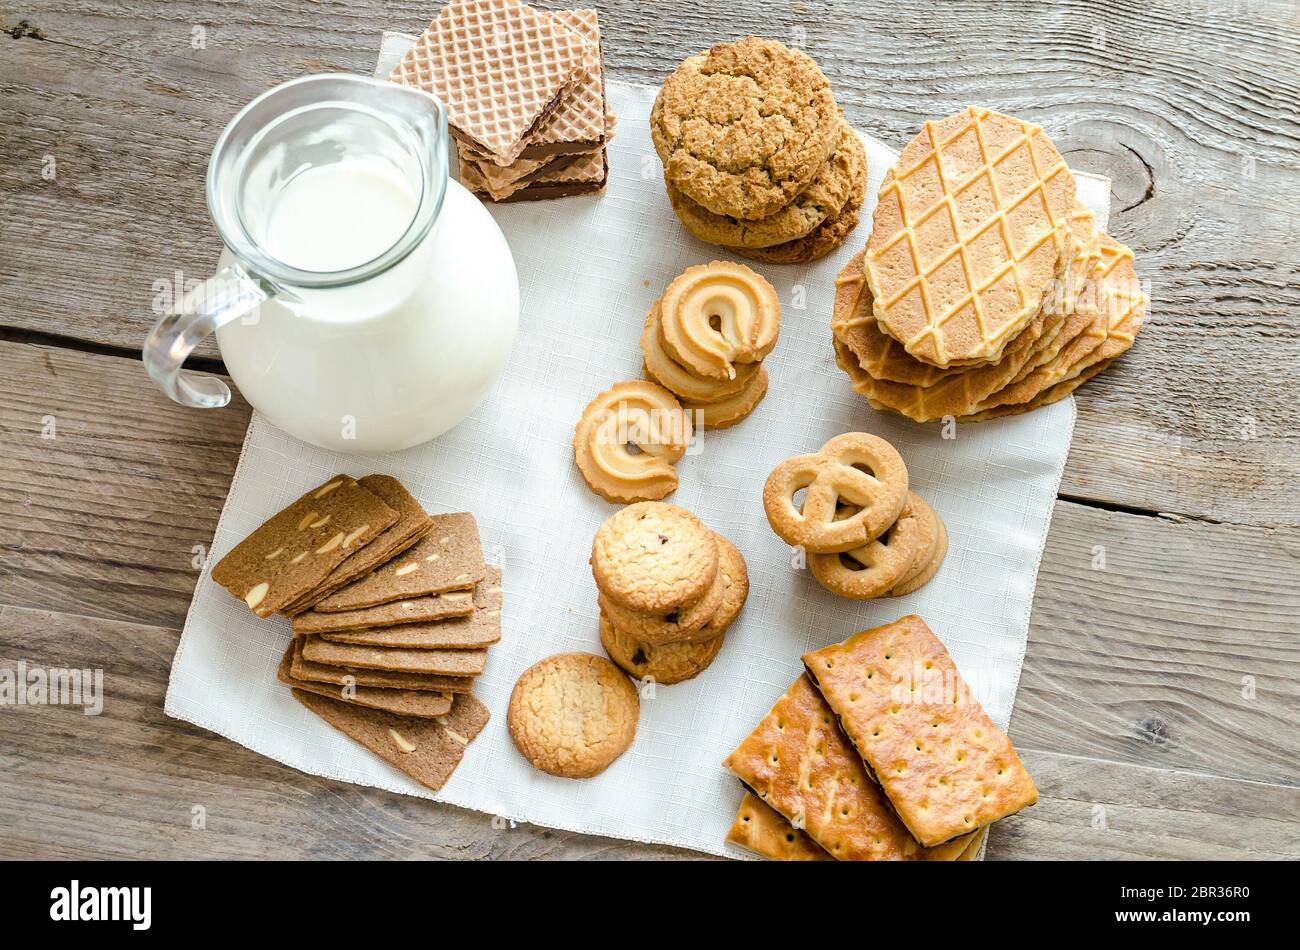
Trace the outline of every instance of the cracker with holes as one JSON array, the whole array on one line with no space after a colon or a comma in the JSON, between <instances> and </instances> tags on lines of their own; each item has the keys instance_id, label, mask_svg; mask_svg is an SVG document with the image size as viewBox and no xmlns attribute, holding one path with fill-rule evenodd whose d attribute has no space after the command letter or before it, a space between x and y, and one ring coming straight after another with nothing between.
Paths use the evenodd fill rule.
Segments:
<instances>
[{"instance_id":1,"label":"cracker with holes","mask_svg":"<svg viewBox=\"0 0 1300 950\"><path fill-rule=\"evenodd\" d=\"M829 861L834 859L804 832L796 829L784 818L751 792L747 792L738 809L736 817L726 836L727 841L769 859L783 861Z\"/></svg>"},{"instance_id":2,"label":"cracker with holes","mask_svg":"<svg viewBox=\"0 0 1300 950\"><path fill-rule=\"evenodd\" d=\"M470 694L457 694L447 714L431 719L405 717L340 701L294 688L292 692L295 699L325 721L421 784L433 790L441 789L461 762L467 745L480 733L489 720L489 712L483 704Z\"/></svg>"},{"instance_id":3,"label":"cracker with holes","mask_svg":"<svg viewBox=\"0 0 1300 950\"><path fill-rule=\"evenodd\" d=\"M806 669L903 823L921 844L935 846L956 840L1036 802L1037 790L1005 733L995 725L971 693L942 642L918 616L907 616L893 623L856 634L844 642L803 655Z\"/></svg>"},{"instance_id":4,"label":"cracker with holes","mask_svg":"<svg viewBox=\"0 0 1300 950\"><path fill-rule=\"evenodd\" d=\"M322 639L340 643L364 645L375 647L396 647L412 649L465 649L486 647L498 642L501 636L502 589L500 568L489 565L486 579L476 586L473 593L473 612L469 615L433 622L396 624L389 626L325 632L321 634ZM322 617L340 616L323 613Z\"/></svg>"},{"instance_id":5,"label":"cracker with holes","mask_svg":"<svg viewBox=\"0 0 1300 950\"><path fill-rule=\"evenodd\" d=\"M345 587L316 604L314 609L319 612L351 611L409 598L458 590L468 590L485 577L485 567L477 525L471 513L433 515L431 527L416 545L361 579Z\"/></svg>"},{"instance_id":6,"label":"cracker with holes","mask_svg":"<svg viewBox=\"0 0 1300 950\"><path fill-rule=\"evenodd\" d=\"M367 545L398 520L399 513L348 475L337 475L279 512L236 546L213 568L212 579L248 604L255 615L266 618L320 585L340 564Z\"/></svg>"},{"instance_id":7,"label":"cracker with holes","mask_svg":"<svg viewBox=\"0 0 1300 950\"><path fill-rule=\"evenodd\" d=\"M291 671L295 647L290 643L277 670L277 677L281 682L294 688L362 706L383 710L397 715L430 718L446 714L450 710L453 694L446 692L408 690L350 685L342 686L295 679Z\"/></svg>"},{"instance_id":8,"label":"cracker with holes","mask_svg":"<svg viewBox=\"0 0 1300 950\"><path fill-rule=\"evenodd\" d=\"M810 553L836 553L862 547L879 537L898 519L908 495L908 472L902 458L889 442L868 433L852 432L831 438L818 452L794 457L779 464L768 477L763 494L764 509L773 531L787 543L801 546ZM852 515L836 521L836 514L844 505L856 508ZM801 505L795 501L800 491L804 493Z\"/></svg>"},{"instance_id":9,"label":"cracker with holes","mask_svg":"<svg viewBox=\"0 0 1300 950\"><path fill-rule=\"evenodd\" d=\"M923 848L898 819L878 786L871 779L854 749L837 724L834 713L807 675L801 675L748 737L728 757L724 764L747 788L838 860L954 860L969 842L952 842L937 848Z\"/></svg>"},{"instance_id":10,"label":"cracker with holes","mask_svg":"<svg viewBox=\"0 0 1300 950\"><path fill-rule=\"evenodd\" d=\"M296 637L292 644L294 651L289 674L296 680L344 686L370 687L437 692L468 692L473 688L474 677L416 673L331 665L305 659L302 654L304 638Z\"/></svg>"},{"instance_id":11,"label":"cracker with holes","mask_svg":"<svg viewBox=\"0 0 1300 950\"><path fill-rule=\"evenodd\" d=\"M370 543L343 562L316 588L282 609L282 613L292 616L308 609L311 605L366 574L416 543L431 525L432 520L420 504L397 479L390 475L372 474L359 479L359 485L378 497L398 513L398 519Z\"/></svg>"},{"instance_id":12,"label":"cracker with holes","mask_svg":"<svg viewBox=\"0 0 1300 950\"><path fill-rule=\"evenodd\" d=\"M302 638L302 655L305 660L329 665L400 672L446 676L476 676L482 673L486 662L486 649L453 650L431 649L407 649L336 643L310 635Z\"/></svg>"}]
</instances>

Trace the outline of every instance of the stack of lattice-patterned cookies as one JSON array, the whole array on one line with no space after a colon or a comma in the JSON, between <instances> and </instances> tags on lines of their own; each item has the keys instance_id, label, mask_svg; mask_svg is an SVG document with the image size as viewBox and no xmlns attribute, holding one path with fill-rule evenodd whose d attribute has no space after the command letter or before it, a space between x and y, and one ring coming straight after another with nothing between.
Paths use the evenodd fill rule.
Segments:
<instances>
[{"instance_id":1,"label":"stack of lattice-patterned cookies","mask_svg":"<svg viewBox=\"0 0 1300 950\"><path fill-rule=\"evenodd\" d=\"M246 602L255 614L265 618L276 612L291 618L294 635L277 672L304 706L424 785L440 789L460 762L465 747L488 722L488 710L470 693L475 679L484 669L488 647L501 637L502 590L500 568L485 564L475 519L468 513L430 515L393 476L370 475L358 480L342 474L303 495L248 536L214 567L213 579Z\"/></svg>"},{"instance_id":2,"label":"stack of lattice-patterned cookies","mask_svg":"<svg viewBox=\"0 0 1300 950\"><path fill-rule=\"evenodd\" d=\"M774 41L750 36L686 59L665 81L653 107L650 123L653 143L662 162L669 199L678 217L694 236L753 259L776 264L807 263L839 247L858 222L867 176L867 161L862 142L841 115L826 77L810 56Z\"/></svg>"},{"instance_id":3,"label":"stack of lattice-patterned cookies","mask_svg":"<svg viewBox=\"0 0 1300 950\"><path fill-rule=\"evenodd\" d=\"M394 69L390 79L430 91L444 103L459 154L461 183L484 199L499 201L534 200L600 191L605 185L608 167L605 146L612 134L614 119L607 107L598 15L595 9L545 11L510 0L451 0Z\"/></svg>"},{"instance_id":4,"label":"stack of lattice-patterned cookies","mask_svg":"<svg viewBox=\"0 0 1300 950\"><path fill-rule=\"evenodd\" d=\"M993 723L960 675L945 646L919 617L910 616L802 656L806 670L723 764L748 788L727 840L768 857L781 860L969 860L977 854L987 825L1037 802L1037 790L1005 733Z\"/></svg>"},{"instance_id":5,"label":"stack of lattice-patterned cookies","mask_svg":"<svg viewBox=\"0 0 1300 950\"><path fill-rule=\"evenodd\" d=\"M635 678L669 685L691 678L708 668L722 648L726 632L739 615L749 592L747 565L739 549L684 508L660 502L643 502L621 509L602 524L593 541L591 564L598 591L601 642L612 660Z\"/></svg>"},{"instance_id":6,"label":"stack of lattice-patterned cookies","mask_svg":"<svg viewBox=\"0 0 1300 950\"><path fill-rule=\"evenodd\" d=\"M1147 301L1135 273L1133 252L1099 229L1093 216L1076 198L1076 179L1045 132L1039 126L972 106L959 114L927 123L883 180L867 246L840 273L832 327L837 361L871 404L922 422L952 417L960 421L980 421L1024 412L1058 401L1109 365L1131 346L1143 320Z\"/></svg>"}]
</instances>

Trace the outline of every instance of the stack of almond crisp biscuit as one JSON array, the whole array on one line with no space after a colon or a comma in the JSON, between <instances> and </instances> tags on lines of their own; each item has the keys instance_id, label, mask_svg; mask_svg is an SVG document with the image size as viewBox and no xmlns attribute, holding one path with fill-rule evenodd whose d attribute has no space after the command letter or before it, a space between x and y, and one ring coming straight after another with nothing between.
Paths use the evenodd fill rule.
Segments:
<instances>
[{"instance_id":1,"label":"stack of almond crisp biscuit","mask_svg":"<svg viewBox=\"0 0 1300 950\"><path fill-rule=\"evenodd\" d=\"M811 58L776 41L750 36L735 42L719 44L684 61L663 84L650 118L652 141L661 160L671 206L688 230L700 239L762 262L778 264L807 263L837 248L858 223L867 177L867 160L861 140L842 117L825 75Z\"/></svg>"},{"instance_id":2,"label":"stack of almond crisp biscuit","mask_svg":"<svg viewBox=\"0 0 1300 950\"><path fill-rule=\"evenodd\" d=\"M292 618L293 638L280 663L278 677L308 709L427 787L441 789L461 760L466 746L485 727L490 714L471 692L475 678L484 671L488 647L501 639L501 569L485 564L475 519L468 513L430 515L395 477L373 474L358 480L341 474L309 492L261 526L215 565L212 577L265 618L276 612Z\"/></svg>"},{"instance_id":3,"label":"stack of almond crisp biscuit","mask_svg":"<svg viewBox=\"0 0 1300 950\"><path fill-rule=\"evenodd\" d=\"M459 151L461 183L482 198L494 201L535 200L601 191L609 173L605 147L612 135L614 120L606 100L598 13L593 9L545 11L510 0L454 0L446 5L390 74L390 80L421 88L437 96L446 105L451 131Z\"/></svg>"},{"instance_id":4,"label":"stack of almond crisp biscuit","mask_svg":"<svg viewBox=\"0 0 1300 950\"><path fill-rule=\"evenodd\" d=\"M867 245L839 274L832 328L837 362L872 405L922 422L952 417L960 421L981 421L1025 412L1063 399L1132 346L1148 304L1135 272L1133 252L1098 228L1094 217L1076 198L1075 178L1047 134L1036 125L973 106L955 115L929 123L904 149L882 184Z\"/></svg>"},{"instance_id":5,"label":"stack of almond crisp biscuit","mask_svg":"<svg viewBox=\"0 0 1300 950\"><path fill-rule=\"evenodd\" d=\"M748 596L749 584L745 558L733 544L683 507L650 500L625 507L605 521L594 536L591 564L598 591L601 642L611 659L634 678L668 685L693 678L709 666L722 648L726 632L738 616Z\"/></svg>"},{"instance_id":6,"label":"stack of almond crisp biscuit","mask_svg":"<svg viewBox=\"0 0 1300 950\"><path fill-rule=\"evenodd\" d=\"M918 616L909 616L802 656L806 670L723 764L748 788L727 840L777 860L968 860L976 856L989 824L1037 802L1037 790L1005 733L997 728L970 692L944 645Z\"/></svg>"}]
</instances>

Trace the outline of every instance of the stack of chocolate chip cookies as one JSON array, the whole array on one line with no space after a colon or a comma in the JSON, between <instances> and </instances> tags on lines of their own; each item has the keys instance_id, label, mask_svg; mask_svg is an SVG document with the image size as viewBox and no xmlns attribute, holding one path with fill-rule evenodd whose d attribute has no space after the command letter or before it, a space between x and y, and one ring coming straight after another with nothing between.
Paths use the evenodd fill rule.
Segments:
<instances>
[{"instance_id":1,"label":"stack of chocolate chip cookies","mask_svg":"<svg viewBox=\"0 0 1300 950\"><path fill-rule=\"evenodd\" d=\"M488 722L488 709L470 693L476 677L484 671L488 647L501 639L501 570L485 563L475 519L468 513L430 515L395 477L373 474L359 480L341 474L304 495L241 542L215 566L212 577L264 617L276 612L292 618L293 636L277 672L301 704L423 785L440 789L458 765L466 747Z\"/></svg>"},{"instance_id":2,"label":"stack of chocolate chip cookies","mask_svg":"<svg viewBox=\"0 0 1300 950\"><path fill-rule=\"evenodd\" d=\"M861 600L912 593L933 579L948 551L948 532L940 516L910 487L906 465L896 449L886 440L868 433L853 432L834 437L817 452L786 459L773 470L764 486L763 503L772 530L787 543L802 548L813 576L827 591L847 598Z\"/></svg>"},{"instance_id":3,"label":"stack of chocolate chip cookies","mask_svg":"<svg viewBox=\"0 0 1300 950\"><path fill-rule=\"evenodd\" d=\"M658 502L641 502L620 510L600 525L593 543L591 565L599 593L601 643L615 663L635 678L670 685L693 677L707 668L721 650L726 631L738 616L749 592L748 576L744 556L725 538L708 528L697 516L679 506Z\"/></svg>"},{"instance_id":4,"label":"stack of chocolate chip cookies","mask_svg":"<svg viewBox=\"0 0 1300 950\"><path fill-rule=\"evenodd\" d=\"M390 79L430 91L444 103L459 154L461 183L484 199L495 201L535 200L600 191L606 183L608 168L605 146L612 135L614 119L607 106L598 13L593 9L546 11L511 0L451 0L394 69Z\"/></svg>"},{"instance_id":5,"label":"stack of chocolate chip cookies","mask_svg":"<svg viewBox=\"0 0 1300 950\"><path fill-rule=\"evenodd\" d=\"M1135 272L1133 252L1100 229L1093 216L1077 199L1075 178L1047 134L1039 126L975 106L931 123L905 148L882 184L867 245L839 274L832 327L837 362L872 405L923 422L947 418L974 422L1025 412L1061 400L1132 346L1148 304Z\"/></svg>"},{"instance_id":6,"label":"stack of chocolate chip cookies","mask_svg":"<svg viewBox=\"0 0 1300 950\"><path fill-rule=\"evenodd\" d=\"M776 41L752 37L722 44L684 61L662 86L651 113L651 136L663 166L669 199L678 217L694 236L753 259L776 264L807 263L837 248L857 224L868 173L863 143L841 115L825 75L811 58Z\"/></svg>"}]
</instances>

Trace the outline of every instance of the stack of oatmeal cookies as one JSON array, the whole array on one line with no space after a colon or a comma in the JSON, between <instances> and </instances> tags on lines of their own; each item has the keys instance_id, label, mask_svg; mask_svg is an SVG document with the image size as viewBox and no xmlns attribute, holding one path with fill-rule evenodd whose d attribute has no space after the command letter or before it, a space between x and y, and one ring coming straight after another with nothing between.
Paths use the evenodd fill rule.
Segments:
<instances>
[{"instance_id":1,"label":"stack of oatmeal cookies","mask_svg":"<svg viewBox=\"0 0 1300 950\"><path fill-rule=\"evenodd\" d=\"M686 59L664 83L651 113L651 137L663 165L668 195L678 217L694 236L755 260L778 264L808 263L840 246L858 222L867 176L867 161L862 142L842 116L823 72L809 56L773 40L750 36Z\"/></svg>"}]
</instances>

